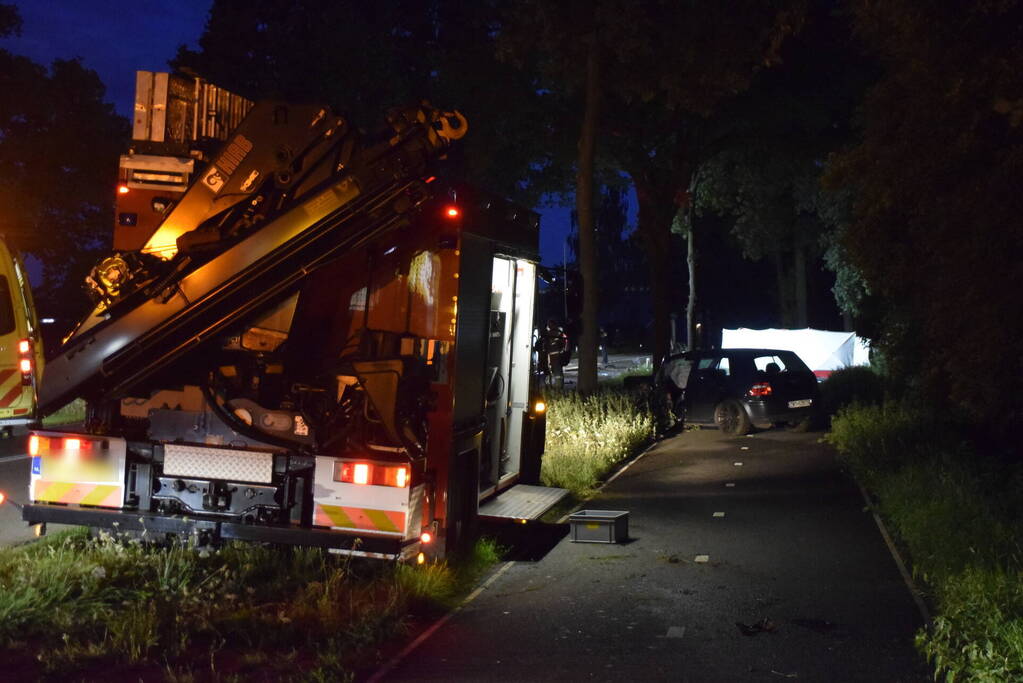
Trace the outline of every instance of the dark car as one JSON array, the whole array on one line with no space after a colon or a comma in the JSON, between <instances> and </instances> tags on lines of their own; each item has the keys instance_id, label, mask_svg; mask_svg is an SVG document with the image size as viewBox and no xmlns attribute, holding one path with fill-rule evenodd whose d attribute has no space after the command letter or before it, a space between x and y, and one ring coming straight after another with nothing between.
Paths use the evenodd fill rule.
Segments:
<instances>
[{"instance_id":1,"label":"dark car","mask_svg":"<svg viewBox=\"0 0 1023 683\"><path fill-rule=\"evenodd\" d=\"M815 375L794 352L783 350L761 349L718 349L695 351L671 356L662 366L655 379L655 386L667 393L677 415L683 415L686 422L698 424L715 424L725 432L734 435L746 434L755 426L787 425L801 430L808 427L819 402L818 384ZM685 384L684 388L677 386L672 377ZM685 367L688 362L690 371L686 382Z\"/></svg>"}]
</instances>

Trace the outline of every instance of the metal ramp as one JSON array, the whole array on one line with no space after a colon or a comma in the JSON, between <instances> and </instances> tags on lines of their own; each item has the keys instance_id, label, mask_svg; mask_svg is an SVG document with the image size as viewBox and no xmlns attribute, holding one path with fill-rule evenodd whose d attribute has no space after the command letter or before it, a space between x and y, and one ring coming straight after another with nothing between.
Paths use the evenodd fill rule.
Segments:
<instances>
[{"instance_id":1,"label":"metal ramp","mask_svg":"<svg viewBox=\"0 0 1023 683\"><path fill-rule=\"evenodd\" d=\"M518 484L508 489L479 507L479 516L483 518L524 519L530 520L537 519L568 495L569 491L565 489L530 485Z\"/></svg>"}]
</instances>

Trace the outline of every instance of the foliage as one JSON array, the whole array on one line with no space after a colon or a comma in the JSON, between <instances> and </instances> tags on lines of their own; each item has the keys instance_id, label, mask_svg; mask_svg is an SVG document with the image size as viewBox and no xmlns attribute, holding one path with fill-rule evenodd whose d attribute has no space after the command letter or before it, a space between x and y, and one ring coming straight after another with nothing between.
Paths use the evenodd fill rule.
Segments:
<instances>
[{"instance_id":1,"label":"foliage","mask_svg":"<svg viewBox=\"0 0 1023 683\"><path fill-rule=\"evenodd\" d=\"M851 406L838 413L828 440L838 448L842 458L875 494L879 509L908 552L915 575L929 586L937 612L932 628L917 634L917 645L935 666L935 674L950 680L1002 681L1023 678L1023 526L1023 473L1018 466L997 465L977 458L953 428L938 429L926 412L890 402L882 406Z\"/></svg>"},{"instance_id":2,"label":"foliage","mask_svg":"<svg viewBox=\"0 0 1023 683\"><path fill-rule=\"evenodd\" d=\"M466 3L449 0L387 0L367 6L362 2L327 0L300 0L284 3L273 0L256 0L244 3L214 0L197 52L183 47L174 62L177 67L190 69L226 88L254 98L279 98L295 101L322 101L349 115L358 126L378 125L382 116L389 108L427 99L442 108L459 110L467 117L470 133L450 154L448 173L473 180L474 184L532 204L548 187L544 162L561 143L552 126L556 117L549 96L537 89L527 63L520 68L496 60L495 42L499 20L498 1Z\"/></svg>"},{"instance_id":3,"label":"foliage","mask_svg":"<svg viewBox=\"0 0 1023 683\"><path fill-rule=\"evenodd\" d=\"M85 420L86 410L86 402L82 399L76 399L43 418L43 425L47 427L82 422Z\"/></svg>"},{"instance_id":4,"label":"foliage","mask_svg":"<svg viewBox=\"0 0 1023 683\"><path fill-rule=\"evenodd\" d=\"M0 232L19 250L29 252L42 261L45 275L40 299L48 315L76 318L89 303L79 286L99 253L109 244L118 158L127 137L127 124L104 99L104 88L96 74L76 60L56 60L49 69L0 48L0 176L4 181L0 186ZM17 19L17 15L6 8L0 17L0 34Z\"/></svg>"},{"instance_id":5,"label":"foliage","mask_svg":"<svg viewBox=\"0 0 1023 683\"><path fill-rule=\"evenodd\" d=\"M823 382L819 385L821 410L826 415L830 416L835 414L841 409L853 403L872 406L880 405L884 398L884 388L881 376L870 366L853 366L836 370Z\"/></svg>"},{"instance_id":6,"label":"foliage","mask_svg":"<svg viewBox=\"0 0 1023 683\"><path fill-rule=\"evenodd\" d=\"M888 352L897 381L917 383L927 401L949 403L985 432L1009 442L1023 424L1023 395L1017 388L1021 365L1016 347L1023 332L1023 317L1006 314L1019 308L1017 293L1023 289L1023 272L1018 263L1023 247L1023 231L1018 229L1023 200L1017 185L1023 163L1023 103L1018 76L1023 56L1023 1L936 4L905 0L881 3L862 1L852 3L857 33L882 66L882 77L866 97L862 115L862 142L832 159L827 177L829 186L853 192L852 216L844 234L844 247L874 297L876 343Z\"/></svg>"},{"instance_id":7,"label":"foliage","mask_svg":"<svg viewBox=\"0 0 1023 683\"><path fill-rule=\"evenodd\" d=\"M547 431L546 448L542 464L541 477L545 485L567 488L580 498L585 497L595 489L600 480L617 464L632 454L653 436L654 420L646 399L640 394L608 387L584 397L572 392L561 392L548 397Z\"/></svg>"},{"instance_id":8,"label":"foliage","mask_svg":"<svg viewBox=\"0 0 1023 683\"><path fill-rule=\"evenodd\" d=\"M365 666L367 654L379 643L405 631L410 609L447 607L497 559L493 543L482 542L472 556L459 567L442 564L417 567L403 565L363 564L316 549L284 548L246 544L230 545L206 557L184 546L156 547L116 540L106 534L91 540L81 529L26 546L0 550L0 647L46 653L40 660L46 670L66 673L102 663L141 664L165 662L173 673L197 656L226 666L233 658L217 658L220 651L246 654L259 671L273 670L278 676L295 677L301 670L292 653L314 654L312 675L329 673L349 675L354 663ZM252 657L250 653L264 653L266 658Z\"/></svg>"}]
</instances>

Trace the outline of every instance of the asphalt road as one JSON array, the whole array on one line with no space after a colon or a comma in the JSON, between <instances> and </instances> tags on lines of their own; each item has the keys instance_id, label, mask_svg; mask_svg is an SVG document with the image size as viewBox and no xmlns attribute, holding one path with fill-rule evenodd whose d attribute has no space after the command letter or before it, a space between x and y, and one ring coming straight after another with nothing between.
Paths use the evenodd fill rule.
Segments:
<instances>
[{"instance_id":1,"label":"asphalt road","mask_svg":"<svg viewBox=\"0 0 1023 683\"><path fill-rule=\"evenodd\" d=\"M862 681L929 681L927 668L913 649L911 640L923 621L873 520L854 485L840 474L829 449L817 443L818 435L770 431L735 439L710 429L684 433L660 443L605 489L587 508L630 511L631 541L625 544L583 544L564 539L540 562L515 562L482 593L401 662L383 680L506 681Z\"/></svg>"},{"instance_id":2,"label":"asphalt road","mask_svg":"<svg viewBox=\"0 0 1023 683\"><path fill-rule=\"evenodd\" d=\"M0 506L0 547L34 539L34 531L22 521L20 510L10 502L23 503L27 502L30 470L30 460L26 453L26 436L22 430L13 437L0 440L0 489L7 497L9 501Z\"/></svg>"}]
</instances>

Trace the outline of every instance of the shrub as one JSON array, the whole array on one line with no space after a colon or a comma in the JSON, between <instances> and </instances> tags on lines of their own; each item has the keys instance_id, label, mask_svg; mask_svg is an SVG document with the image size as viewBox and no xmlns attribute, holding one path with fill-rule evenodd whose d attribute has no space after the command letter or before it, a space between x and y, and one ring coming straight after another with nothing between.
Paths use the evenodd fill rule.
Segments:
<instances>
[{"instance_id":1,"label":"shrub","mask_svg":"<svg viewBox=\"0 0 1023 683\"><path fill-rule=\"evenodd\" d=\"M884 398L884 389L882 379L870 366L853 366L834 371L820 386L820 397L822 413L829 416L834 415L841 409L851 404L874 405L881 404Z\"/></svg>"},{"instance_id":2,"label":"shrub","mask_svg":"<svg viewBox=\"0 0 1023 683\"><path fill-rule=\"evenodd\" d=\"M604 475L653 436L654 422L647 400L643 395L613 388L604 388L584 398L573 392L559 392L548 397L548 410L545 454L542 462L541 477L545 485L567 488L579 497L584 497L590 493Z\"/></svg>"}]
</instances>

